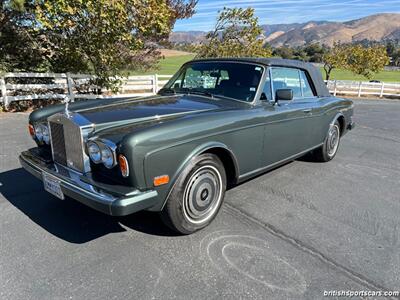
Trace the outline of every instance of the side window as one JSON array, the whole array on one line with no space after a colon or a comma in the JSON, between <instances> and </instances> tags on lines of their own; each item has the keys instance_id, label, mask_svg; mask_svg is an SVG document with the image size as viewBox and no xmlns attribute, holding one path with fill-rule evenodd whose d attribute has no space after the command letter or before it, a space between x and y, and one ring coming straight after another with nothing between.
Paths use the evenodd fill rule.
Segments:
<instances>
[{"instance_id":1,"label":"side window","mask_svg":"<svg viewBox=\"0 0 400 300\"><path fill-rule=\"evenodd\" d=\"M312 88L311 87L309 80L307 76L304 71L300 71L301 86L303 93L303 97L311 97L315 96L315 95Z\"/></svg>"},{"instance_id":2,"label":"side window","mask_svg":"<svg viewBox=\"0 0 400 300\"><path fill-rule=\"evenodd\" d=\"M293 91L294 98L301 98L302 94L299 74L299 70L295 69L287 68L272 68L272 74L273 92L275 96L276 90L281 89L292 89Z\"/></svg>"},{"instance_id":3,"label":"side window","mask_svg":"<svg viewBox=\"0 0 400 300\"><path fill-rule=\"evenodd\" d=\"M271 85L271 81L269 76L269 72L267 72L267 77L266 75L265 83L263 89L263 91L261 95L261 100L265 100L270 101L273 99L272 96Z\"/></svg>"}]
</instances>

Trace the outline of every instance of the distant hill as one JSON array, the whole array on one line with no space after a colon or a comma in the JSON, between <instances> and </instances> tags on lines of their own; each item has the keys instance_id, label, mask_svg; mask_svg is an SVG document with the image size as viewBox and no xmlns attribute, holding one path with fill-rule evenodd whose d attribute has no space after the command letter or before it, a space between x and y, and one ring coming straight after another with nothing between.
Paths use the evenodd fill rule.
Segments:
<instances>
[{"instance_id":1,"label":"distant hill","mask_svg":"<svg viewBox=\"0 0 400 300\"><path fill-rule=\"evenodd\" d=\"M378 41L386 39L400 39L400 14L390 13L384 14L377 14L359 19L346 22L312 21L304 23L283 24L263 25L264 35L267 42L276 47L284 45L292 46L300 46L311 43L318 42L322 44L331 45L336 41L340 41L344 43L363 40ZM205 32L199 31L189 31L187 32L181 31L179 32L173 32L170 37L171 42L181 42L198 43L204 40Z\"/></svg>"},{"instance_id":2,"label":"distant hill","mask_svg":"<svg viewBox=\"0 0 400 300\"><path fill-rule=\"evenodd\" d=\"M171 34L169 39L171 42L178 43L198 43L205 39L206 32L200 31L176 31Z\"/></svg>"}]
</instances>

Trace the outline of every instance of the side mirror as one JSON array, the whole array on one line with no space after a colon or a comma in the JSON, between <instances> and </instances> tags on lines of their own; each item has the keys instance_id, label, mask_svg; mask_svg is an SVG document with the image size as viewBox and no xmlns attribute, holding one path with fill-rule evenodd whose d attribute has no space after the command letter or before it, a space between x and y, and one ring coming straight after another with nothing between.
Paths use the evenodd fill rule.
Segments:
<instances>
[{"instance_id":1,"label":"side mirror","mask_svg":"<svg viewBox=\"0 0 400 300\"><path fill-rule=\"evenodd\" d=\"M293 100L293 90L291 89L278 89L277 91L276 89L276 95L275 100L276 104L279 100L287 101L289 101Z\"/></svg>"}]
</instances>

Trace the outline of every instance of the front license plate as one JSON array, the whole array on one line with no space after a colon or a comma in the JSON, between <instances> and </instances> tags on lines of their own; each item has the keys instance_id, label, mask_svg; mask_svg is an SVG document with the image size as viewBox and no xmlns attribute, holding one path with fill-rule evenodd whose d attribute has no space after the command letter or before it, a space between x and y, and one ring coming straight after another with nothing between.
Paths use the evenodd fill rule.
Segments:
<instances>
[{"instance_id":1,"label":"front license plate","mask_svg":"<svg viewBox=\"0 0 400 300\"><path fill-rule=\"evenodd\" d=\"M44 187L45 190L58 198L62 200L66 199L65 198L60 186L60 181L55 177L49 174L43 172L42 175Z\"/></svg>"}]
</instances>

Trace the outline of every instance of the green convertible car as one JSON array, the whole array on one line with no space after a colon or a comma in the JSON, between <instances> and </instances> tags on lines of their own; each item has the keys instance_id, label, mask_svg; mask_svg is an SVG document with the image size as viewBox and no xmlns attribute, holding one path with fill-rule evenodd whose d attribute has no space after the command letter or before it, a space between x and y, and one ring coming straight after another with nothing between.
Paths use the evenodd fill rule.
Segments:
<instances>
[{"instance_id":1,"label":"green convertible car","mask_svg":"<svg viewBox=\"0 0 400 300\"><path fill-rule=\"evenodd\" d=\"M178 232L188 234L207 226L217 214L223 202L225 189L306 154L316 160L325 162L333 159L338 149L340 138L354 126L352 101L331 96L318 70L313 65L296 61L267 58L197 60L186 63L155 96L132 99L103 99L51 106L32 112L29 119L29 131L38 146L20 154L20 162L25 169L43 181L44 189L62 200L68 196L106 214L118 216L131 214L140 210L159 211L165 223Z\"/></svg>"}]
</instances>

